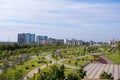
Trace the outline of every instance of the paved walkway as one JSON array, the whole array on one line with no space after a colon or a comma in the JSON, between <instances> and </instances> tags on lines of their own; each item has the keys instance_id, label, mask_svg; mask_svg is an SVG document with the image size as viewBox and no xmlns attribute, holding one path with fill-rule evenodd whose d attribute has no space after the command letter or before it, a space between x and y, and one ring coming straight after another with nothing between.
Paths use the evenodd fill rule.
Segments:
<instances>
[{"instance_id":1,"label":"paved walkway","mask_svg":"<svg viewBox=\"0 0 120 80\"><path fill-rule=\"evenodd\" d=\"M64 60L58 61L57 61L53 59L52 60L50 56L52 55L50 54L46 56L45 58L50 61L51 59L52 63L53 64L43 65L40 67L36 68L31 71L25 76L23 80L27 80L27 77L31 78L31 76L32 78L35 73L38 73L38 68L42 69L41 70L48 66L49 66L56 63L62 65L60 64L64 64L60 62ZM75 66L71 66L66 64L63 65L69 68L73 68L76 69L76 67ZM77 67L78 70L80 67Z\"/></svg>"},{"instance_id":2,"label":"paved walkway","mask_svg":"<svg viewBox=\"0 0 120 80\"><path fill-rule=\"evenodd\" d=\"M104 55L103 55L99 57L103 59L108 63L106 64L112 64L114 63L110 60L104 57Z\"/></svg>"},{"instance_id":3,"label":"paved walkway","mask_svg":"<svg viewBox=\"0 0 120 80\"><path fill-rule=\"evenodd\" d=\"M48 66L53 65L51 64L47 64L49 65L44 64L46 65L42 65L41 67L36 68L31 71L25 76L23 80L28 80L27 77L29 78L34 77L32 76L36 73L38 73L38 69L40 68L41 70L47 67ZM53 62L53 64L54 64L54 63Z\"/></svg>"},{"instance_id":4,"label":"paved walkway","mask_svg":"<svg viewBox=\"0 0 120 80\"><path fill-rule=\"evenodd\" d=\"M85 67L84 68L85 71L87 71L87 78L90 79L99 79L99 75L104 72L104 71L108 73L112 73L114 78L114 80L116 80L120 78L120 65L108 64L94 63L96 64L91 63L93 64L90 64Z\"/></svg>"},{"instance_id":5,"label":"paved walkway","mask_svg":"<svg viewBox=\"0 0 120 80\"><path fill-rule=\"evenodd\" d=\"M100 69L102 67L101 64L98 64L96 63L96 64L90 64L87 66L84 69L89 72L87 72L87 76L88 78L98 78L98 76L99 76L100 72L98 74L97 77L96 77L97 69L99 70L99 69L102 70L102 69ZM31 71L24 77L24 80L27 80L27 76L30 78L33 77L33 76L35 73L38 73L38 68L40 68L42 70L43 68L47 67L47 65L43 65L41 67L38 67L38 68L34 69ZM51 54L48 54L47 56L44 57L46 58L47 60L52 61L52 64L55 64L55 63L60 64L60 65L63 64L62 61L66 60L65 58L64 60L57 61L51 58ZM64 64L65 67L76 69L76 66L71 66L71 65ZM51 64L48 64L48 66L51 65ZM77 67L78 70L80 67ZM107 65L107 64L104 64L104 65ZM115 70L118 70L115 68ZM94 72L93 74L92 72ZM91 75L93 75L91 76ZM87 55L88 56L88 55ZM120 67L120 66L119 66ZM103 68L104 69L104 68ZM95 69L95 70L94 70ZM120 75L119 75L120 76ZM89 77L90 76L90 77ZM95 76L95 77L94 76ZM117 78L117 77L116 78Z\"/></svg>"},{"instance_id":6,"label":"paved walkway","mask_svg":"<svg viewBox=\"0 0 120 80\"><path fill-rule=\"evenodd\" d=\"M62 61L67 60L69 59L66 59L58 61L54 60L51 58L50 59L51 54L50 54L45 57L45 58L52 61L52 63L56 63L61 65L62 63L63 65ZM65 67L77 69L76 68L75 66L73 66L65 64L64 65ZM77 67L78 69L81 67Z\"/></svg>"}]
</instances>

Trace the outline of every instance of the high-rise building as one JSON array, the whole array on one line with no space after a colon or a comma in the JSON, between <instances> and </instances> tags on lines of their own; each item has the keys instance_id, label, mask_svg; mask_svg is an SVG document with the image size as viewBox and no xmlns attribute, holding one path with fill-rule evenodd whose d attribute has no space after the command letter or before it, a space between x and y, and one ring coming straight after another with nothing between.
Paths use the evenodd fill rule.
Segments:
<instances>
[{"instance_id":1,"label":"high-rise building","mask_svg":"<svg viewBox=\"0 0 120 80\"><path fill-rule=\"evenodd\" d=\"M51 44L64 44L64 40L63 39L59 39L49 38L48 43Z\"/></svg>"},{"instance_id":2,"label":"high-rise building","mask_svg":"<svg viewBox=\"0 0 120 80\"><path fill-rule=\"evenodd\" d=\"M25 43L27 44L31 44L31 34L30 33L26 33L25 36Z\"/></svg>"},{"instance_id":3,"label":"high-rise building","mask_svg":"<svg viewBox=\"0 0 120 80\"><path fill-rule=\"evenodd\" d=\"M51 44L56 44L56 39L52 38L49 38L48 43Z\"/></svg>"},{"instance_id":4,"label":"high-rise building","mask_svg":"<svg viewBox=\"0 0 120 80\"><path fill-rule=\"evenodd\" d=\"M37 44L43 44L41 45L47 44L48 38L48 36L39 36L41 35L37 36L36 41Z\"/></svg>"},{"instance_id":5,"label":"high-rise building","mask_svg":"<svg viewBox=\"0 0 120 80\"><path fill-rule=\"evenodd\" d=\"M83 45L83 41L81 40L72 39L70 40L66 39L66 45Z\"/></svg>"},{"instance_id":6,"label":"high-rise building","mask_svg":"<svg viewBox=\"0 0 120 80\"><path fill-rule=\"evenodd\" d=\"M23 32L22 34L18 34L18 43L20 44L25 43L25 34Z\"/></svg>"},{"instance_id":7,"label":"high-rise building","mask_svg":"<svg viewBox=\"0 0 120 80\"><path fill-rule=\"evenodd\" d=\"M34 44L35 42L35 34L25 33L20 33L22 34L18 34L18 43L21 44L25 43L26 44Z\"/></svg>"},{"instance_id":8,"label":"high-rise building","mask_svg":"<svg viewBox=\"0 0 120 80\"><path fill-rule=\"evenodd\" d=\"M64 44L64 40L62 39L57 39L57 44Z\"/></svg>"},{"instance_id":9,"label":"high-rise building","mask_svg":"<svg viewBox=\"0 0 120 80\"><path fill-rule=\"evenodd\" d=\"M34 44L35 42L35 34L31 34L31 43Z\"/></svg>"}]
</instances>

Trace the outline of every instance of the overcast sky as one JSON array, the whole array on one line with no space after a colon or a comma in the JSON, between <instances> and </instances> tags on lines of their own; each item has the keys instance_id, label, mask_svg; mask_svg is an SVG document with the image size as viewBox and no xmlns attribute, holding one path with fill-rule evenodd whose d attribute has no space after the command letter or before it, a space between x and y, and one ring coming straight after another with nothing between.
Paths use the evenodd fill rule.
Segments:
<instances>
[{"instance_id":1,"label":"overcast sky","mask_svg":"<svg viewBox=\"0 0 120 80\"><path fill-rule=\"evenodd\" d=\"M120 0L0 0L0 41L17 41L17 34L20 33L34 33L37 35L46 35L50 37L57 38L70 39L72 38L86 40L103 41L107 41L112 39L114 38L118 40L120 40Z\"/></svg>"}]
</instances>

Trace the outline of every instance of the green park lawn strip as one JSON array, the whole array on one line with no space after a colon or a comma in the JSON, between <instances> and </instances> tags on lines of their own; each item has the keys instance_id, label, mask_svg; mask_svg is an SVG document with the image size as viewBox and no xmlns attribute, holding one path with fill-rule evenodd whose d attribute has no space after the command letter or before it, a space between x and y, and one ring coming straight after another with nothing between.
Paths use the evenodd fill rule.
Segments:
<instances>
[{"instance_id":1,"label":"green park lawn strip","mask_svg":"<svg viewBox=\"0 0 120 80\"><path fill-rule=\"evenodd\" d=\"M70 60L70 63L69 60L66 60L61 63L66 64L73 66L76 66L75 62L77 61L75 60ZM80 67L84 65L85 63L86 65L86 61L80 60L78 61L77 62L77 67Z\"/></svg>"},{"instance_id":2,"label":"green park lawn strip","mask_svg":"<svg viewBox=\"0 0 120 80\"><path fill-rule=\"evenodd\" d=\"M105 57L109 59L115 64L120 64L120 54L116 53L118 54L113 53L115 54L110 54Z\"/></svg>"},{"instance_id":3,"label":"green park lawn strip","mask_svg":"<svg viewBox=\"0 0 120 80\"><path fill-rule=\"evenodd\" d=\"M16 71L22 70L23 74L27 74L28 72L32 70L45 64L48 63L48 60L44 59L42 55L41 57L39 57L29 60L25 62L21 65L18 65L14 68L12 68L8 69L8 73L7 71L8 75L10 75L14 74L15 70ZM39 64L38 61L41 61ZM27 66L28 69L26 69ZM32 67L32 65L33 65L33 66Z\"/></svg>"}]
</instances>

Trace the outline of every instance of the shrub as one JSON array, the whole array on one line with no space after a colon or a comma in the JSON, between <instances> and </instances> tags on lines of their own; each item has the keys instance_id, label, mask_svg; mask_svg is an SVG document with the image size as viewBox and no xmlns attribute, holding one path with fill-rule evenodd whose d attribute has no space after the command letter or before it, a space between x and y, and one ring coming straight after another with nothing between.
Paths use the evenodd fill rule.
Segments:
<instances>
[{"instance_id":1,"label":"shrub","mask_svg":"<svg viewBox=\"0 0 120 80\"><path fill-rule=\"evenodd\" d=\"M33 65L32 63L31 67L35 67L34 63Z\"/></svg>"},{"instance_id":2,"label":"shrub","mask_svg":"<svg viewBox=\"0 0 120 80\"><path fill-rule=\"evenodd\" d=\"M68 62L69 63L71 63L70 59Z\"/></svg>"},{"instance_id":3,"label":"shrub","mask_svg":"<svg viewBox=\"0 0 120 80\"><path fill-rule=\"evenodd\" d=\"M28 70L29 68L30 67L26 66L25 69Z\"/></svg>"},{"instance_id":4,"label":"shrub","mask_svg":"<svg viewBox=\"0 0 120 80\"><path fill-rule=\"evenodd\" d=\"M40 60L39 59L38 63L46 63L46 61Z\"/></svg>"},{"instance_id":5,"label":"shrub","mask_svg":"<svg viewBox=\"0 0 120 80\"><path fill-rule=\"evenodd\" d=\"M39 63L41 63L40 59L38 62Z\"/></svg>"},{"instance_id":6,"label":"shrub","mask_svg":"<svg viewBox=\"0 0 120 80\"><path fill-rule=\"evenodd\" d=\"M41 59L46 59L44 57Z\"/></svg>"},{"instance_id":7,"label":"shrub","mask_svg":"<svg viewBox=\"0 0 120 80\"><path fill-rule=\"evenodd\" d=\"M102 72L104 73L100 74L99 78L102 79L108 79L113 80L113 78L112 73Z\"/></svg>"}]
</instances>

